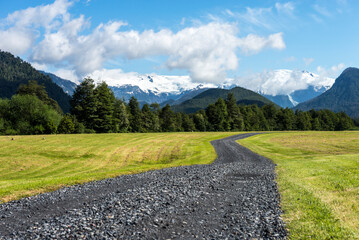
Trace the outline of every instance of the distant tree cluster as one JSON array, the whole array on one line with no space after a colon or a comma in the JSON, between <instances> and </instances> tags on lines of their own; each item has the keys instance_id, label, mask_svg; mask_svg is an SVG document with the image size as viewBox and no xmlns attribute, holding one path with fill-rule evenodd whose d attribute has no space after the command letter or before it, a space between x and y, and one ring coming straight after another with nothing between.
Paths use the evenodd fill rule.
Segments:
<instances>
[{"instance_id":1,"label":"distant tree cluster","mask_svg":"<svg viewBox=\"0 0 359 240\"><path fill-rule=\"evenodd\" d=\"M127 104L125 101L116 99L113 93L108 87L106 83L102 82L95 87L93 80L89 79L85 79L78 87L75 92L71 101L71 109L72 119L76 119L81 124L83 124L85 131L102 133L109 132L158 132L199 131L269 131L276 130L280 131L285 130L345 130L351 128L353 124L352 120L344 113L336 113L326 110L304 112L300 111L293 112L291 109L287 109L278 108L273 105L266 105L259 107L256 105L238 105L234 97L233 93L229 93L226 99L219 98L214 104L210 104L205 110L201 110L194 114L176 113L172 111L168 104L162 108L156 103L150 105L145 104L140 108L137 99L132 97Z\"/></svg>"},{"instance_id":2,"label":"distant tree cluster","mask_svg":"<svg viewBox=\"0 0 359 240\"><path fill-rule=\"evenodd\" d=\"M149 105L145 103L141 109L136 98L132 97L127 104L124 100L117 99L104 81L96 86L92 79L86 78L76 89L71 100L71 113L61 115L61 111L56 103L48 97L44 87L37 85L35 81L19 87L17 94L9 100L0 100L0 134L41 134L62 133L66 134L73 133L100 133L141 132L170 132L213 131L246 131L321 130L331 131L338 130L346 130L353 127L353 120L344 113L337 113L327 110L296 111L286 108L279 108L272 104L262 106L252 105L238 105L232 93L229 93L226 99L219 98L214 104L208 105L206 109L193 114L175 113L168 104L162 108L156 103Z\"/></svg>"}]
</instances>

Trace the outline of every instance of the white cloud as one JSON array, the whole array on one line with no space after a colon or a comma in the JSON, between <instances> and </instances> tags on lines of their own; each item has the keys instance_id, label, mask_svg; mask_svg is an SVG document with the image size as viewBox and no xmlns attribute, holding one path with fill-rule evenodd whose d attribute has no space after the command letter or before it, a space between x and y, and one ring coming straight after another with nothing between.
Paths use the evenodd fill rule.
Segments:
<instances>
[{"instance_id":1,"label":"white cloud","mask_svg":"<svg viewBox=\"0 0 359 240\"><path fill-rule=\"evenodd\" d=\"M312 58L303 58L303 60L306 66L308 66L315 60Z\"/></svg>"},{"instance_id":2,"label":"white cloud","mask_svg":"<svg viewBox=\"0 0 359 240\"><path fill-rule=\"evenodd\" d=\"M265 8L256 8L246 7L244 12L233 12L230 10L226 10L225 14L230 17L239 20L242 29L247 29L253 32L254 28L263 29L273 31L277 31L284 28L292 27L293 24L287 24L291 21L296 19L294 12L295 10L295 6L293 2L280 3L278 2L271 7Z\"/></svg>"},{"instance_id":3,"label":"white cloud","mask_svg":"<svg viewBox=\"0 0 359 240\"><path fill-rule=\"evenodd\" d=\"M246 37L239 40L239 44L242 51L247 54L253 54L257 53L265 48L271 48L281 50L285 48L286 46L283 39L283 33L278 33L274 34L268 36L270 37L262 37L252 34L250 34Z\"/></svg>"},{"instance_id":4,"label":"white cloud","mask_svg":"<svg viewBox=\"0 0 359 240\"><path fill-rule=\"evenodd\" d=\"M77 84L79 84L78 77L75 72L74 70L63 69L59 69L52 73L64 79L72 81L76 83Z\"/></svg>"},{"instance_id":5,"label":"white cloud","mask_svg":"<svg viewBox=\"0 0 359 240\"><path fill-rule=\"evenodd\" d=\"M8 51L16 55L19 55L24 53L32 46L35 41L35 37L32 31L26 29L10 28L11 29L4 30L0 30L0 39L2 39L0 42L0 48L1 50Z\"/></svg>"},{"instance_id":6,"label":"white cloud","mask_svg":"<svg viewBox=\"0 0 359 240\"><path fill-rule=\"evenodd\" d=\"M295 7L293 3L294 2L290 2L284 3L282 4L277 2L275 5L275 9L276 8L278 12L282 12L288 15L293 15L294 9L295 11Z\"/></svg>"},{"instance_id":7,"label":"white cloud","mask_svg":"<svg viewBox=\"0 0 359 240\"><path fill-rule=\"evenodd\" d=\"M1 41L0 47L16 54L21 54L31 49L30 61L36 64L46 64L56 68L67 69L68 72L58 72L63 75L73 79L74 75L81 78L102 68L105 63L119 58L128 59L144 59L159 56L164 56L168 59L162 64L169 69L185 69L194 81L201 82L219 83L225 79L227 71L237 69L239 58L238 53L255 54L266 49L272 49L283 50L285 46L282 33L276 33L266 36L260 36L253 34L240 37L237 24L226 22L216 19L206 24L195 24L191 27L187 27L175 32L169 29L163 29L156 32L150 29L141 32L134 30L122 30L126 23L119 21L108 22L98 25L95 29L84 32L90 25L90 21L83 16L73 18L68 11L73 2L69 0L56 0L53 4L43 5L18 11L8 15L5 21L5 29L0 30L0 37L10 41ZM292 4L277 5L277 8L290 10ZM257 15L258 10L248 9L249 14ZM273 11L270 9L262 9L261 11Z\"/></svg>"},{"instance_id":8,"label":"white cloud","mask_svg":"<svg viewBox=\"0 0 359 240\"><path fill-rule=\"evenodd\" d=\"M325 16L326 17L331 17L332 15L326 8L317 4L316 3L313 7L315 11L321 15Z\"/></svg>"},{"instance_id":9,"label":"white cloud","mask_svg":"<svg viewBox=\"0 0 359 240\"><path fill-rule=\"evenodd\" d=\"M33 62L29 64L33 65L31 66L38 70L47 71L47 69L48 69L46 64L40 64L35 62L35 63Z\"/></svg>"},{"instance_id":10,"label":"white cloud","mask_svg":"<svg viewBox=\"0 0 359 240\"><path fill-rule=\"evenodd\" d=\"M8 24L13 25L13 24L17 27L31 27L29 26L51 28L61 23L57 21L63 21L69 18L68 9L72 4L72 2L65 0L56 0L53 4L43 5L36 7L31 7L24 10L17 11L7 16L6 20Z\"/></svg>"},{"instance_id":11,"label":"white cloud","mask_svg":"<svg viewBox=\"0 0 359 240\"><path fill-rule=\"evenodd\" d=\"M33 51L32 60L41 63L56 63L65 61L70 63L75 68L77 76L84 76L101 68L105 62L120 56L127 59L138 59L161 55L169 57L165 64L169 69L184 69L188 71L193 79L200 82L219 82L225 78L227 70L235 70L238 65L238 58L236 53L238 49L247 54L254 54L268 48L279 49L285 48L285 44L281 33L274 34L264 37L251 34L243 38L239 38L237 28L235 24L214 22L199 26L185 28L177 32L166 29L156 32L149 30L141 32L132 30L128 31L121 31L121 27L127 24L120 22L111 22L99 25L90 35L81 35L80 31L86 23L83 17L72 20L62 26L57 32L46 34L44 39ZM51 53L47 49L52 49Z\"/></svg>"},{"instance_id":12,"label":"white cloud","mask_svg":"<svg viewBox=\"0 0 359 240\"><path fill-rule=\"evenodd\" d=\"M275 96L276 95L286 95L291 93L297 90L305 89L309 86L320 87L324 87L328 88L334 83L334 79L307 72L292 70L276 70L264 71L260 73L255 73L249 74L245 77L236 78L233 83L246 88L266 94Z\"/></svg>"},{"instance_id":13,"label":"white cloud","mask_svg":"<svg viewBox=\"0 0 359 240\"><path fill-rule=\"evenodd\" d=\"M273 28L273 23L272 25L273 19L273 13L272 8L253 8L247 7L245 13L240 13L236 14L236 17L240 20L247 23L247 24L254 25L258 27L262 27L263 28L272 30Z\"/></svg>"},{"instance_id":14,"label":"white cloud","mask_svg":"<svg viewBox=\"0 0 359 240\"><path fill-rule=\"evenodd\" d=\"M4 39L4 41L0 41L0 49L11 52L14 54L19 55L23 54L33 46L39 34L38 28L42 27L49 31L69 18L69 14L66 12L72 3L66 0L56 0L53 4L43 5L36 7L32 7L24 10L16 11L8 15L7 18L1 21L0 30L0 39Z\"/></svg>"},{"instance_id":15,"label":"white cloud","mask_svg":"<svg viewBox=\"0 0 359 240\"><path fill-rule=\"evenodd\" d=\"M344 69L345 68L345 64L344 63L340 63L340 64L332 66L333 67L327 68L320 66L317 67L317 71L320 76L326 77L337 78L341 73Z\"/></svg>"}]
</instances>

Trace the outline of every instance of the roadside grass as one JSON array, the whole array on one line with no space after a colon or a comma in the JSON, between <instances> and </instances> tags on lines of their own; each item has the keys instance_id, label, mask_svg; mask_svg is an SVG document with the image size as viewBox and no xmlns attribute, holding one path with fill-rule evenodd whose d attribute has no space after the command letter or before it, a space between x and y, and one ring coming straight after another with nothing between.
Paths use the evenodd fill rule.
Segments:
<instances>
[{"instance_id":1,"label":"roadside grass","mask_svg":"<svg viewBox=\"0 0 359 240\"><path fill-rule=\"evenodd\" d=\"M283 217L289 230L290 239L359 239L359 132L290 132L286 133L273 133L257 135L237 142L257 153L273 160L277 165L277 180L281 197L281 202L284 213Z\"/></svg>"},{"instance_id":2,"label":"roadside grass","mask_svg":"<svg viewBox=\"0 0 359 240\"><path fill-rule=\"evenodd\" d=\"M226 137L237 133L231 132L227 133L134 133L112 134L100 134L29 136L14 136L14 140L6 136L0 136L0 201L5 202L28 196L50 191L66 186L128 174L138 173L146 171L183 165L208 164L214 161L216 157L215 149L211 146L210 141Z\"/></svg>"}]
</instances>

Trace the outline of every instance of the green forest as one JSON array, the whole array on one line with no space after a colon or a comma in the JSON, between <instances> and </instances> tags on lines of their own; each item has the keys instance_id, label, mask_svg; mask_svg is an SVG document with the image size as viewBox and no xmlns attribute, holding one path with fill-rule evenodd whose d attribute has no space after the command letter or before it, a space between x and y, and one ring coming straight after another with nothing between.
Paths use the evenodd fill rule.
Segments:
<instances>
[{"instance_id":1,"label":"green forest","mask_svg":"<svg viewBox=\"0 0 359 240\"><path fill-rule=\"evenodd\" d=\"M70 103L70 112L64 115L57 102L49 97L43 85L38 85L35 81L31 81L26 85L22 84L10 99L0 99L0 133L4 135L29 134L43 134L96 133L145 132L172 132L213 131L247 131L322 130L329 131L349 129L353 127L353 120L343 112L337 113L327 110L294 111L287 108L283 109L271 104L264 105L260 108L256 105L238 105L233 93L229 93L225 99L220 98L213 104L209 104L206 109L190 114L174 112L168 104L162 108L156 103L149 105L145 103L141 109L137 100L134 96L127 103L123 100L115 98L114 94L104 81L96 86L92 79L86 78L76 89Z\"/></svg>"},{"instance_id":2,"label":"green forest","mask_svg":"<svg viewBox=\"0 0 359 240\"><path fill-rule=\"evenodd\" d=\"M26 84L30 81L35 80L39 84L45 86L46 91L51 98L57 101L58 104L64 112L68 112L70 108L69 102L70 96L63 91L61 87L54 83L49 76L44 75L35 69L30 64L15 56L8 52L4 52L0 50L0 98L10 98L14 95L21 84L23 85Z\"/></svg>"}]
</instances>

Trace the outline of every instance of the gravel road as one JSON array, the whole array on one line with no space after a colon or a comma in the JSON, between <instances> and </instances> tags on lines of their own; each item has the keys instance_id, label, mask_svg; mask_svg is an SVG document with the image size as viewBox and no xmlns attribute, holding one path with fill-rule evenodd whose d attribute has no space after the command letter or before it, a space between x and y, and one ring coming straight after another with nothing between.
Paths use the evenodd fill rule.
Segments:
<instances>
[{"instance_id":1,"label":"gravel road","mask_svg":"<svg viewBox=\"0 0 359 240\"><path fill-rule=\"evenodd\" d=\"M251 136L256 133L247 133L213 141L218 157L213 164L171 168L154 171L133 175L127 175L118 177L65 188L49 193L39 195L0 205L0 239L196 239L286 239L285 225L280 217L281 211L279 205L280 201L276 183L274 170L275 166L271 161L237 144L235 140Z\"/></svg>"}]
</instances>

